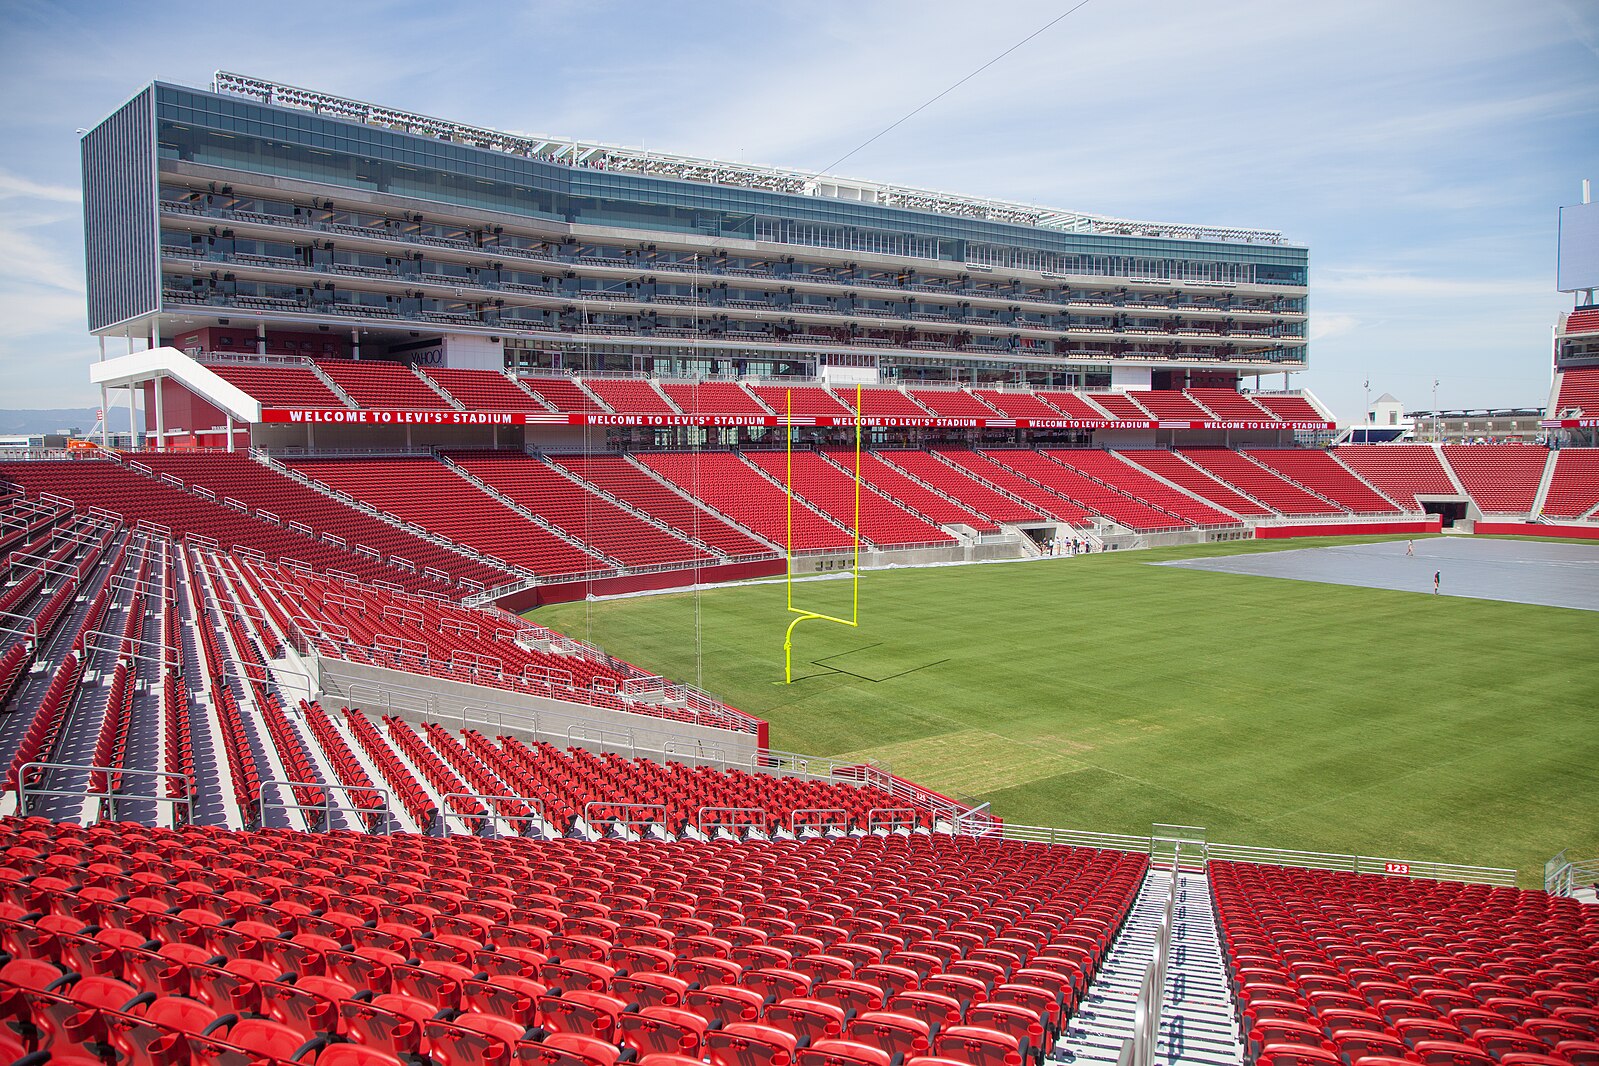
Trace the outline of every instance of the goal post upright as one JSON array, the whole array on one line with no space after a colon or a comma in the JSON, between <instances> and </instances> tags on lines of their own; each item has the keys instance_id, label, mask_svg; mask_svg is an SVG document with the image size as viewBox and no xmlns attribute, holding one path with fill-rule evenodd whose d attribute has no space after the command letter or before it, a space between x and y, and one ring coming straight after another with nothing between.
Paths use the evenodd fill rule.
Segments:
<instances>
[{"instance_id":1,"label":"goal post upright","mask_svg":"<svg viewBox=\"0 0 1599 1066\"><path fill-rule=\"evenodd\" d=\"M786 393L786 473L787 539L788 559L786 571L787 612L796 616L787 627L784 640L785 684L792 684L792 658L793 632L801 622L813 619L858 628L859 618L860 501L861 497L862 387L857 383L855 400L854 510L852 546L852 618L846 619L823 613L795 608L793 604L794 554L793 519L794 496L793 481L793 442L792 387Z\"/></svg>"}]
</instances>

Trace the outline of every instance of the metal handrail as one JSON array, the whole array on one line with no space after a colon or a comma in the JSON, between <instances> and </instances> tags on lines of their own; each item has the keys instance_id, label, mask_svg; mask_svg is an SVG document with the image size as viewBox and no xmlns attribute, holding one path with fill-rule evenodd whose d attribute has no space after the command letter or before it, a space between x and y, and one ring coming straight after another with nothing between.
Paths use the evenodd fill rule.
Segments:
<instances>
[{"instance_id":1,"label":"metal handrail","mask_svg":"<svg viewBox=\"0 0 1599 1066\"><path fill-rule=\"evenodd\" d=\"M112 819L116 821L116 805L119 799L143 800L172 803L175 809L181 805L185 810L185 822L193 822L193 799L195 776L191 773L137 769L89 764L56 763L41 761L25 763L18 771L18 813L28 813L30 796L46 797L50 796L85 799L96 798L110 802ZM86 787L82 790L43 789L29 784L30 771L46 771L51 770L81 771L87 774L102 773L107 775L105 789L97 790ZM125 795L111 786L112 777L122 775L163 779L177 779L186 783L184 796Z\"/></svg>"},{"instance_id":2,"label":"metal handrail","mask_svg":"<svg viewBox=\"0 0 1599 1066\"><path fill-rule=\"evenodd\" d=\"M532 808L536 813L537 821L549 825L542 801L530 797L462 792L441 794L438 821L445 837L450 835L450 818L460 818L465 825L468 820L492 823L497 819L502 820L509 824L524 823L524 830L517 835L525 835L525 827L533 824L535 816L509 814L496 809L495 802L515 802ZM453 799L472 799L480 801L484 808L484 813L470 813L451 810L449 801Z\"/></svg>"},{"instance_id":3,"label":"metal handrail","mask_svg":"<svg viewBox=\"0 0 1599 1066\"><path fill-rule=\"evenodd\" d=\"M828 823L829 826L836 824L839 828L848 829L848 811L842 808L800 808L791 811L789 819L789 826L791 834L798 836L800 829L797 825L797 820L800 815L829 814L837 813L843 817L836 823ZM809 826L805 828L824 828L817 826Z\"/></svg>"},{"instance_id":4,"label":"metal handrail","mask_svg":"<svg viewBox=\"0 0 1599 1066\"><path fill-rule=\"evenodd\" d=\"M380 820L381 829L376 831L381 835L388 835L390 831L392 793L388 788L374 785L348 785L331 783L271 779L260 782L257 797L257 812L263 826L267 808L323 812L322 832L331 831L332 814L337 809L333 802L333 792L337 791L349 796L357 792L381 793L383 798L382 813L387 816ZM292 803L280 800L267 801L267 789L297 788L302 787L323 789L324 802L320 804ZM359 813L377 813L375 809L362 807L352 799L349 805Z\"/></svg>"},{"instance_id":5,"label":"metal handrail","mask_svg":"<svg viewBox=\"0 0 1599 1066\"><path fill-rule=\"evenodd\" d=\"M901 820L897 817L890 819L879 819L878 815L909 815L910 827L914 827L918 812L916 808L904 807L900 808L869 808L867 815L867 833L875 832L881 821L886 829L891 832L896 829L901 827Z\"/></svg>"},{"instance_id":6,"label":"metal handrail","mask_svg":"<svg viewBox=\"0 0 1599 1066\"><path fill-rule=\"evenodd\" d=\"M636 803L612 803L605 801L590 801L584 805L583 821L591 828L601 825L621 825L625 827L644 826L655 824L664 824L666 820L667 808L664 804ZM597 821L591 818L591 809L597 806L609 807L621 811L643 810L658 811L661 816L655 821L641 818L630 818L619 816Z\"/></svg>"},{"instance_id":7,"label":"metal handrail","mask_svg":"<svg viewBox=\"0 0 1599 1066\"><path fill-rule=\"evenodd\" d=\"M721 825L716 828L755 828L765 831L767 812L765 808L752 807L700 806L695 824L701 833L710 836L709 832L706 828L706 814L710 812L740 814L751 814L760 816L758 821L734 821L731 826Z\"/></svg>"}]
</instances>

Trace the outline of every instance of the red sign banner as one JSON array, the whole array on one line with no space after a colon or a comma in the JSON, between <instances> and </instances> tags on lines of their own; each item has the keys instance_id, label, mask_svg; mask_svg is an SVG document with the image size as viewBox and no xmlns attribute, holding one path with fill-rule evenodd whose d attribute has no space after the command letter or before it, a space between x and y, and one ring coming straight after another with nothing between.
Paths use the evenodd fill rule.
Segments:
<instances>
[{"instance_id":1,"label":"red sign banner","mask_svg":"<svg viewBox=\"0 0 1599 1066\"><path fill-rule=\"evenodd\" d=\"M690 426L724 428L794 426L825 428L852 428L857 422L852 416L793 416L734 414L637 414L594 412L492 412L488 411L294 408L262 408L260 422L272 424L392 426L460 426L549 425L637 427L652 428ZM1335 423L1314 421L1183 421L1009 418L974 418L867 416L859 422L868 428L930 428L1116 430L1184 429L1191 430L1332 430Z\"/></svg>"}]
</instances>

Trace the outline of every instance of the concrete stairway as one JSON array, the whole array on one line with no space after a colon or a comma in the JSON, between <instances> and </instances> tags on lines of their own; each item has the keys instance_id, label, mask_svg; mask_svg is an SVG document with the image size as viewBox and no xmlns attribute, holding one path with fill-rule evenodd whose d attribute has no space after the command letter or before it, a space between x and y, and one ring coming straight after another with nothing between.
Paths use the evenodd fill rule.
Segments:
<instances>
[{"instance_id":1,"label":"concrete stairway","mask_svg":"<svg viewBox=\"0 0 1599 1066\"><path fill-rule=\"evenodd\" d=\"M1203 871L1179 871L1178 896L1155 1062L1164 1066L1191 1064L1198 1066L1239 1066L1242 1058L1234 1004L1217 935L1209 883ZM1113 943L1095 979L1050 1058L1060 1062L1115 1064L1124 1040L1132 1035L1137 992L1154 953L1156 938L1172 876L1169 868L1151 868L1124 928Z\"/></svg>"}]
</instances>

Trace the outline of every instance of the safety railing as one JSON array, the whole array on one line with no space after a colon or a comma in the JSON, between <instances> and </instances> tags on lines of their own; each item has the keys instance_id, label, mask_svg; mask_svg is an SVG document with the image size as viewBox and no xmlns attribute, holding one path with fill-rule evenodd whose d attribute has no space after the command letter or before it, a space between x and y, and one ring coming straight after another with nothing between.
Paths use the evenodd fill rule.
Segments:
<instances>
[{"instance_id":1,"label":"safety railing","mask_svg":"<svg viewBox=\"0 0 1599 1066\"><path fill-rule=\"evenodd\" d=\"M630 829L665 823L667 815L666 805L645 803L615 803L604 801L592 801L585 804L583 820L592 829L597 829L601 826L617 825ZM631 817L620 813L612 817L599 819L593 818L593 809L597 807L607 808L620 812L642 811L658 812L657 818Z\"/></svg>"},{"instance_id":2,"label":"safety railing","mask_svg":"<svg viewBox=\"0 0 1599 1066\"><path fill-rule=\"evenodd\" d=\"M347 796L350 807L359 814L381 814L372 831L380 836L390 833L392 792L387 788L374 785L349 785L319 782L280 780L263 780L258 787L256 808L264 826L267 809L297 810L303 812L318 812L322 814L320 829L324 832L331 831L333 813L341 809L334 803L334 793ZM321 789L324 799L322 803L301 803L280 798L286 788L291 796L299 788ZM355 793L372 793L382 795L381 807L363 806L353 798ZM275 797L269 798L268 791L275 793Z\"/></svg>"},{"instance_id":3,"label":"safety railing","mask_svg":"<svg viewBox=\"0 0 1599 1066\"><path fill-rule=\"evenodd\" d=\"M798 836L803 829L814 829L824 832L828 829L836 828L845 831L849 830L849 816L847 810L840 808L798 808L789 813L789 827L791 834ZM799 822L802 816L809 819L821 815L837 815L838 819L824 822L811 821L802 826Z\"/></svg>"},{"instance_id":4,"label":"safety railing","mask_svg":"<svg viewBox=\"0 0 1599 1066\"><path fill-rule=\"evenodd\" d=\"M1599 859L1571 861L1563 850L1545 864L1544 885L1546 891L1554 895L1572 897L1584 886L1599 888Z\"/></svg>"},{"instance_id":5,"label":"safety railing","mask_svg":"<svg viewBox=\"0 0 1599 1066\"><path fill-rule=\"evenodd\" d=\"M542 802L535 798L521 796L454 792L442 794L437 819L442 835L449 836L452 819L460 819L463 825L476 824L476 832L502 822L509 826L520 824L522 828L517 831L517 836L526 836L528 828L537 828L547 823ZM476 800L484 808L480 813L453 809L451 800ZM530 808L534 812L527 815L510 814L496 804L514 803Z\"/></svg>"},{"instance_id":6,"label":"safety railing","mask_svg":"<svg viewBox=\"0 0 1599 1066\"><path fill-rule=\"evenodd\" d=\"M128 801L166 803L184 811L183 822L193 822L193 801L195 778L193 774L97 765L37 761L24 764L18 772L18 812L24 814L31 813L32 798L56 797L85 800L100 799L106 803L112 820L118 820L118 803ZM185 784L182 796L164 796L153 793L124 793L119 786L122 777L161 780L180 780ZM84 789L53 789L40 787L48 773L53 771L79 772L86 776ZM90 783L94 774L104 774L106 783L103 789L94 789Z\"/></svg>"},{"instance_id":7,"label":"safety railing","mask_svg":"<svg viewBox=\"0 0 1599 1066\"><path fill-rule=\"evenodd\" d=\"M736 835L739 829L754 829L765 831L768 813L764 808L750 807L701 806L698 811L695 824L701 833L709 836L714 829L731 829ZM750 816L742 819L737 817L730 821L722 821L711 827L707 828L707 814L731 814L737 816Z\"/></svg>"},{"instance_id":8,"label":"safety railing","mask_svg":"<svg viewBox=\"0 0 1599 1066\"><path fill-rule=\"evenodd\" d=\"M870 808L867 813L867 830L869 834L880 828L890 832L900 829L915 829L919 811L914 808L904 807L902 808Z\"/></svg>"},{"instance_id":9,"label":"safety railing","mask_svg":"<svg viewBox=\"0 0 1599 1066\"><path fill-rule=\"evenodd\" d=\"M1124 1043L1118 1062L1133 1066L1154 1066L1159 1036L1160 1022L1171 952L1172 933L1175 921L1182 843L1178 841L1172 851L1169 888L1163 910L1155 932L1153 953L1140 984L1134 1008L1132 1034Z\"/></svg>"}]
</instances>

